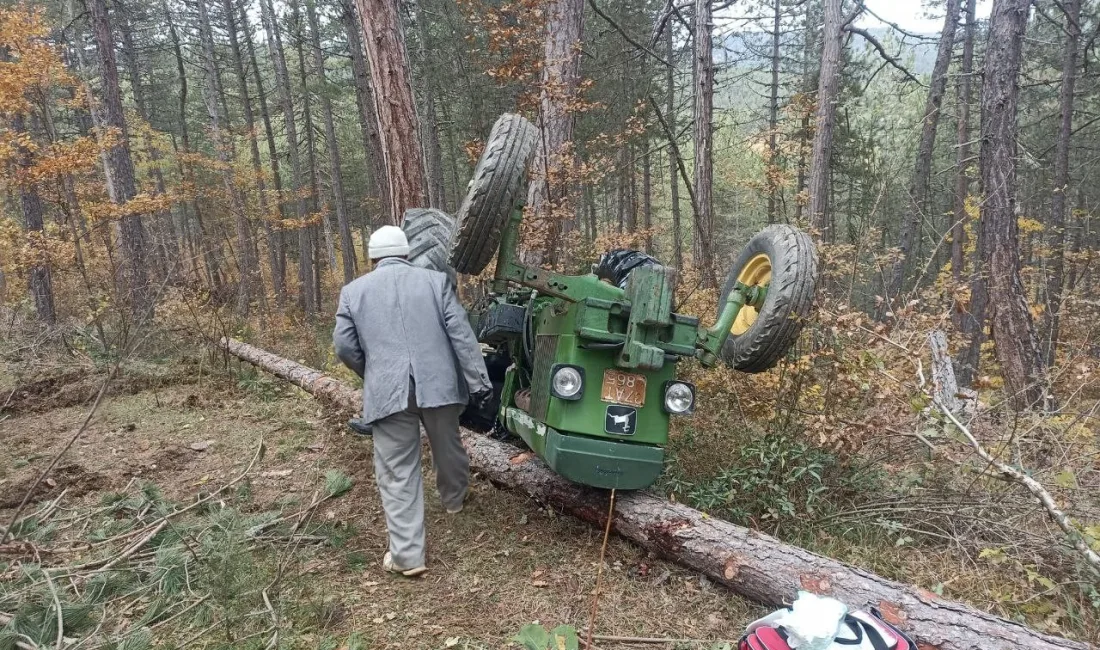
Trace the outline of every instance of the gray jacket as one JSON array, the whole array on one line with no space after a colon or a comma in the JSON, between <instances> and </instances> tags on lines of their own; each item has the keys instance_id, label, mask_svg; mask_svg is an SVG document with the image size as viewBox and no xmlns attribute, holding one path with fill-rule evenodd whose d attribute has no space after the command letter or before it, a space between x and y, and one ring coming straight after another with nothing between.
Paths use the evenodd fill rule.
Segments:
<instances>
[{"instance_id":1,"label":"gray jacket","mask_svg":"<svg viewBox=\"0 0 1100 650\"><path fill-rule=\"evenodd\" d=\"M372 422L407 409L410 379L414 380L417 406L426 408L468 403L469 394L492 389L478 342L446 275L414 266L399 258L385 258L373 270L345 286L341 292L334 333L335 351L340 360L363 379L363 419Z\"/></svg>"}]
</instances>

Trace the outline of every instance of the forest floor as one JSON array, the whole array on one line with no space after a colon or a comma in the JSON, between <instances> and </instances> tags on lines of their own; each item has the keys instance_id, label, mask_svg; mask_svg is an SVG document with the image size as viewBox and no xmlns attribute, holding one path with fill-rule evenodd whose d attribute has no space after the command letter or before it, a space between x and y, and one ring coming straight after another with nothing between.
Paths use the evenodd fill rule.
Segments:
<instances>
[{"instance_id":1,"label":"forest floor","mask_svg":"<svg viewBox=\"0 0 1100 650\"><path fill-rule=\"evenodd\" d=\"M228 482L248 466L262 437L267 451L246 475L247 498L233 497L219 503L246 512L300 513L332 469L352 479L352 489L311 511L318 534L283 544L291 549L252 553L256 575L286 574L272 597L282 647L339 648L500 648L527 623L587 625L601 543L601 533L568 517L556 516L526 497L497 489L475 476L469 506L457 517L445 514L425 476L430 571L423 579L406 579L383 573L380 564L386 540L383 514L372 475L370 442L346 431L343 416L324 410L305 393L264 378L178 362L124 367L87 429L33 497L30 511L59 499L64 521L89 521L114 494L154 483L169 502L184 504ZM608 546L597 628L601 635L696 639L677 647L706 649L719 640L735 640L746 622L762 612L694 573L652 557L614 537ZM13 382L14 373L0 372L0 404L10 400L0 414L0 522L6 523L34 480L80 426L104 377L100 374L54 371L47 380ZM195 630L183 617L156 629L157 646L182 646ZM252 647L225 625L190 643L200 647ZM87 538L87 523L80 529L62 524L42 550ZM46 550L41 564L83 561L81 556L53 557ZM18 552L0 547L0 568L6 568ZM601 641L600 647L615 647L616 641ZM251 642L263 647L264 637Z\"/></svg>"}]
</instances>

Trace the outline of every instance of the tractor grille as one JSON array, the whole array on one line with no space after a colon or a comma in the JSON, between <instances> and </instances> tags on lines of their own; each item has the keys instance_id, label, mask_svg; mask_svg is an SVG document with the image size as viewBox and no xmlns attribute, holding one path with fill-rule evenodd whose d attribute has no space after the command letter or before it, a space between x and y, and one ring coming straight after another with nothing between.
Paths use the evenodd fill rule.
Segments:
<instances>
[{"instance_id":1,"label":"tractor grille","mask_svg":"<svg viewBox=\"0 0 1100 650\"><path fill-rule=\"evenodd\" d=\"M536 337L536 341L533 361L531 398L529 414L539 420L544 420L547 414L550 396L550 370L555 360L558 341L558 336L541 335Z\"/></svg>"}]
</instances>

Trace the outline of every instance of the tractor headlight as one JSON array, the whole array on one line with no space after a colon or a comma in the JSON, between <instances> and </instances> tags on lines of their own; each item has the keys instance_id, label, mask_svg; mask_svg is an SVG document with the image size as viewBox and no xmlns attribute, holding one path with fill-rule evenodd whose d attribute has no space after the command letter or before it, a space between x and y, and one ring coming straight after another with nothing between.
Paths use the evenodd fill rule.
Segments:
<instances>
[{"instance_id":1,"label":"tractor headlight","mask_svg":"<svg viewBox=\"0 0 1100 650\"><path fill-rule=\"evenodd\" d=\"M575 366L559 364L552 367L551 382L551 392L553 396L566 400L578 400L582 396L584 384L584 374L582 368Z\"/></svg>"},{"instance_id":2,"label":"tractor headlight","mask_svg":"<svg viewBox=\"0 0 1100 650\"><path fill-rule=\"evenodd\" d=\"M665 383L664 392L664 407L667 412L679 415L692 413L694 409L695 395L695 389L693 385L687 382L675 381L670 381Z\"/></svg>"}]
</instances>

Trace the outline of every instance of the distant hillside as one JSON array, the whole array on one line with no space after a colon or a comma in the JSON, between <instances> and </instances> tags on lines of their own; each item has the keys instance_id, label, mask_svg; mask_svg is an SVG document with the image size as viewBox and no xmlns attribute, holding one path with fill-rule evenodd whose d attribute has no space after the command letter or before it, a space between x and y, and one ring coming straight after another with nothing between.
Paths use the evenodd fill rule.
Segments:
<instances>
[{"instance_id":1,"label":"distant hillside","mask_svg":"<svg viewBox=\"0 0 1100 650\"><path fill-rule=\"evenodd\" d=\"M743 66L766 65L771 47L771 36L765 32L755 31L745 31L727 36L723 42L716 43L715 59L720 62L736 62ZM866 30L881 43L891 55L897 55L899 60L916 76L931 74L935 59L937 46L934 41L902 45L897 34L891 28L870 28ZM872 48L861 36L852 35L851 44L857 54ZM927 35L934 40L939 35Z\"/></svg>"}]
</instances>

